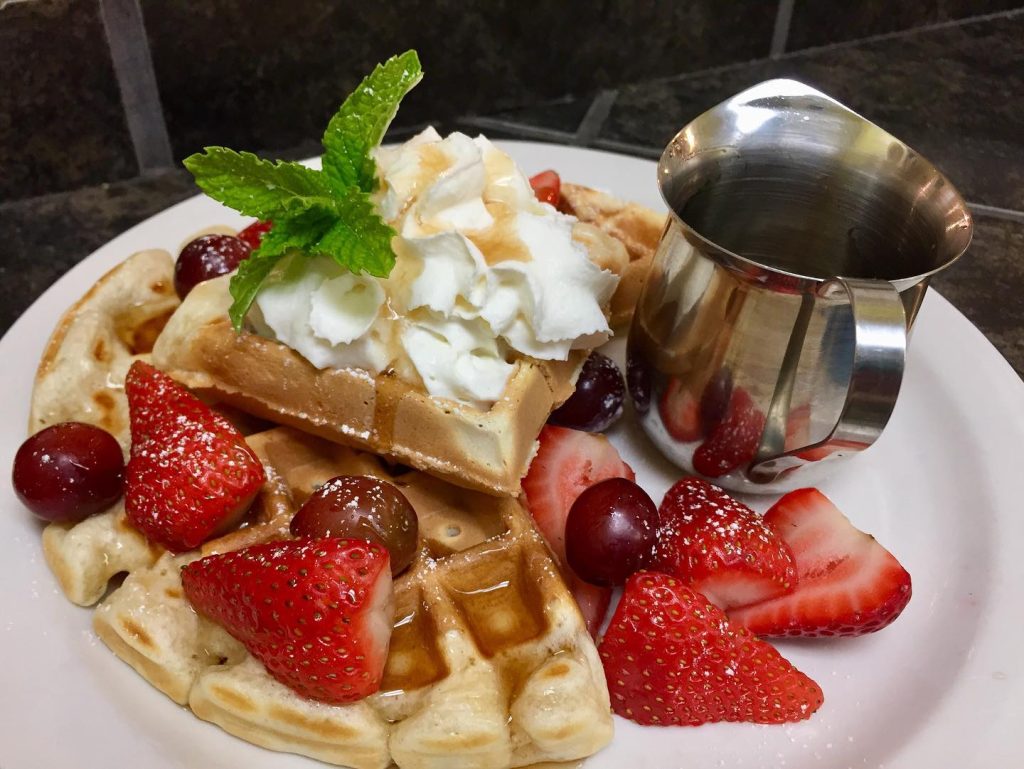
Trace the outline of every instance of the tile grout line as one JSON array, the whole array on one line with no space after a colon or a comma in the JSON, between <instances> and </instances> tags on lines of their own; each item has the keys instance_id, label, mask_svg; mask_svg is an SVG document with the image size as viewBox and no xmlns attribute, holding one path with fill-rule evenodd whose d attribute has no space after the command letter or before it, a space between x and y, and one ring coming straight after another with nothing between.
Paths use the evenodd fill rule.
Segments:
<instances>
[{"instance_id":1,"label":"tile grout line","mask_svg":"<svg viewBox=\"0 0 1024 769\"><path fill-rule=\"evenodd\" d=\"M99 0L100 10L122 103L122 107L141 174L171 166L174 161L141 9L138 0Z\"/></svg>"},{"instance_id":2,"label":"tile grout line","mask_svg":"<svg viewBox=\"0 0 1024 769\"><path fill-rule=\"evenodd\" d=\"M968 200L967 205L973 214L1020 223L1024 223L1024 211L970 202Z\"/></svg>"},{"instance_id":3,"label":"tile grout line","mask_svg":"<svg viewBox=\"0 0 1024 769\"><path fill-rule=\"evenodd\" d=\"M794 4L794 0L779 0L769 52L769 58L776 59L786 51L790 29Z\"/></svg>"},{"instance_id":4,"label":"tile grout line","mask_svg":"<svg viewBox=\"0 0 1024 769\"><path fill-rule=\"evenodd\" d=\"M604 89L595 96L579 124L574 137L574 143L583 146L589 145L597 139L610 114L618 95L618 89Z\"/></svg>"},{"instance_id":5,"label":"tile grout line","mask_svg":"<svg viewBox=\"0 0 1024 769\"><path fill-rule=\"evenodd\" d=\"M885 33L788 51L780 54L774 61L785 60L834 49L841 49L867 43L909 36L919 33L957 26L966 26L1004 18L1010 19L1024 14L1024 7L969 17L960 19L943 21L908 29ZM620 84L619 90L627 89L632 87L681 82L710 75L724 73L771 61L770 57L760 57L742 61L732 62L683 73L677 73Z\"/></svg>"},{"instance_id":6,"label":"tile grout line","mask_svg":"<svg viewBox=\"0 0 1024 769\"><path fill-rule=\"evenodd\" d=\"M508 120L483 116L464 116L456 121L475 128L486 129L493 129L518 134L523 138L570 144L574 142L575 134L559 130L535 126Z\"/></svg>"},{"instance_id":7,"label":"tile grout line","mask_svg":"<svg viewBox=\"0 0 1024 769\"><path fill-rule=\"evenodd\" d=\"M928 32L958 26L966 26L1006 18L1013 18L1024 13L1024 6L1013 9L993 12L986 14L981 14L958 19L949 19L906 29L883 33L852 39L803 48L783 53L778 58L788 58L809 53L815 53L835 49L839 49L865 43L887 40L924 32Z\"/></svg>"}]
</instances>

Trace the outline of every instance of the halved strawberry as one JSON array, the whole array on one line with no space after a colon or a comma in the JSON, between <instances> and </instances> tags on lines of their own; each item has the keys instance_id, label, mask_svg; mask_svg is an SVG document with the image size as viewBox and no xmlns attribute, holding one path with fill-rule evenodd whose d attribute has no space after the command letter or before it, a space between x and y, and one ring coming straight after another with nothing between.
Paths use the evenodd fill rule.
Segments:
<instances>
[{"instance_id":1,"label":"halved strawberry","mask_svg":"<svg viewBox=\"0 0 1024 769\"><path fill-rule=\"evenodd\" d=\"M541 533L545 537L557 560L569 576L567 583L576 598L591 633L595 633L602 623L610 601L611 590L587 584L571 573L566 565L565 550L565 522L572 504L583 490L602 480L619 476L635 481L635 474L604 436L546 424L540 434L538 451L522 484L528 507Z\"/></svg>"},{"instance_id":2,"label":"halved strawberry","mask_svg":"<svg viewBox=\"0 0 1024 769\"><path fill-rule=\"evenodd\" d=\"M701 439L703 435L702 431L700 401L677 378L670 378L659 401L659 410L662 421L668 433L676 440L683 442L693 442Z\"/></svg>"},{"instance_id":3,"label":"halved strawberry","mask_svg":"<svg viewBox=\"0 0 1024 769\"><path fill-rule=\"evenodd\" d=\"M768 645L742 628L732 626L725 614L672 576L641 571L630 578L599 648L615 713L644 725L698 725L709 722L736 721L774 724L804 720L814 713L824 701L820 687Z\"/></svg>"},{"instance_id":4,"label":"halved strawberry","mask_svg":"<svg viewBox=\"0 0 1024 769\"><path fill-rule=\"evenodd\" d=\"M724 610L766 600L790 591L796 583L796 570L790 548L752 509L730 496L720 488L698 478L689 477L678 481L666 494L659 509L660 523L653 567L675 576Z\"/></svg>"},{"instance_id":5,"label":"halved strawberry","mask_svg":"<svg viewBox=\"0 0 1024 769\"><path fill-rule=\"evenodd\" d=\"M869 535L855 528L830 500L817 489L807 488L788 493L766 513L765 520L791 547L797 571L797 587L791 594L730 612L730 619L759 635L782 636L854 636L876 631L890 624L904 609L912 596L911 577L894 556Z\"/></svg>"},{"instance_id":6,"label":"halved strawberry","mask_svg":"<svg viewBox=\"0 0 1024 769\"><path fill-rule=\"evenodd\" d=\"M752 460L756 453L765 424L765 416L746 390L737 387L732 392L725 418L710 430L707 438L694 453L693 464L695 471L707 477L716 478L726 474Z\"/></svg>"},{"instance_id":7,"label":"halved strawberry","mask_svg":"<svg viewBox=\"0 0 1024 769\"><path fill-rule=\"evenodd\" d=\"M560 177L554 170L547 170L530 177L529 181L538 200L557 207L560 199Z\"/></svg>"},{"instance_id":8,"label":"halved strawberry","mask_svg":"<svg viewBox=\"0 0 1024 769\"><path fill-rule=\"evenodd\" d=\"M173 551L179 552L195 548L213 535L221 533L233 526L248 509L265 479L263 467L234 426L170 378L147 363L136 361L129 370L125 385L131 425L132 445L125 476L125 507L128 520L151 540Z\"/></svg>"},{"instance_id":9,"label":"halved strawberry","mask_svg":"<svg viewBox=\"0 0 1024 769\"><path fill-rule=\"evenodd\" d=\"M331 704L346 704L362 699L380 688L393 622L391 570L387 550L365 540L324 538L272 542L193 561L181 571L186 595L198 611L225 627L279 681L305 697Z\"/></svg>"}]
</instances>

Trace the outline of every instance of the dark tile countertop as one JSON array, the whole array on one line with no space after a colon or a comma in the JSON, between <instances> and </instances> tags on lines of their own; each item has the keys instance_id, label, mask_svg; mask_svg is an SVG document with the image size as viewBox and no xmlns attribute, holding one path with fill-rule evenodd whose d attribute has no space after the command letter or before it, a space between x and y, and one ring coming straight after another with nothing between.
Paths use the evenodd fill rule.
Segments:
<instances>
[{"instance_id":1,"label":"dark tile countertop","mask_svg":"<svg viewBox=\"0 0 1024 769\"><path fill-rule=\"evenodd\" d=\"M975 216L975 240L966 256L932 283L981 330L1018 372L1024 374L1024 43L1024 12L955 24L942 24L908 33L826 46L776 58L671 78L664 78L577 98L567 98L492 115L469 116L445 126L492 135L590 146L655 158L672 135L693 117L743 88L770 77L795 77L826 91L914 146L946 172L968 199ZM184 171L168 172L0 205L0 332L6 331L21 312L63 272L108 240L139 221L196 192Z\"/></svg>"}]
</instances>

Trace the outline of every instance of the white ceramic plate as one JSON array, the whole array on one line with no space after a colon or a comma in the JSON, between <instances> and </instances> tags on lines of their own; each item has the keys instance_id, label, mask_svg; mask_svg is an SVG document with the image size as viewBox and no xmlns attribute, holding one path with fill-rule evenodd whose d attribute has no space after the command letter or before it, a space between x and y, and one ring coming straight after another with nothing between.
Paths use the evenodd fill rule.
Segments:
<instances>
[{"instance_id":1,"label":"white ceramic plate","mask_svg":"<svg viewBox=\"0 0 1024 769\"><path fill-rule=\"evenodd\" d=\"M1024 556L1024 514L1016 488L1024 467L1024 384L981 334L946 301L932 292L925 303L915 329L903 391L891 422L880 442L822 487L858 526L876 535L913 574L914 598L896 623L881 633L857 639L779 643L783 654L819 682L825 694L825 705L810 721L791 726L711 725L695 728L643 728L617 718L614 744L587 763L587 768L766 767L1007 768L1024 766ZM39 527L3 483L0 496L0 769L226 768L283 769L323 766L307 759L263 750L234 738L172 703L108 651L90 632L91 610L76 608L63 598L40 556ZM0 417L7 428L0 440L0 468L9 468L24 434L34 368L59 315L105 271L134 251L157 246L175 252L191 233L216 223L241 226L241 218L203 197L170 208L111 241L64 276L25 313L0 342ZM568 180L610 190L619 196L660 208L653 162L594 151L511 141L504 145L529 173L554 167ZM652 451L636 428L623 419L611 437L656 500L679 474ZM754 505L763 510L772 500L760 499Z\"/></svg>"}]
</instances>

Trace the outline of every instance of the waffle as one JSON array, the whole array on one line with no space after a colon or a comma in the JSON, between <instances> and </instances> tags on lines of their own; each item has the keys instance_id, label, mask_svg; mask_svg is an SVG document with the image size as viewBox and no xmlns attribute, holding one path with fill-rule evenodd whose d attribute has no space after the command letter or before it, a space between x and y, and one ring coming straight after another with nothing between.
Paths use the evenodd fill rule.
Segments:
<instances>
[{"instance_id":1,"label":"waffle","mask_svg":"<svg viewBox=\"0 0 1024 769\"><path fill-rule=\"evenodd\" d=\"M123 380L133 360L147 358L156 336L179 303L173 288L173 258L164 250L138 252L105 274L83 297L65 312L48 342L37 371L30 409L29 434L68 419L98 425L115 436L126 451L130 442L127 402L123 393ZM42 538L44 555L67 598L78 605L91 605L101 598L115 574L152 565L163 550L151 544L126 521L123 503L119 502L110 509L79 524L55 523L45 527Z\"/></svg>"},{"instance_id":2,"label":"waffle","mask_svg":"<svg viewBox=\"0 0 1024 769\"><path fill-rule=\"evenodd\" d=\"M285 536L291 516L318 484L338 474L370 474L400 486L418 513L421 548L412 566L395 581L395 625L381 691L353 705L333 706L306 700L275 681L230 635L193 611L181 592L180 567L201 553L165 554L153 565L135 570L96 610L93 626L107 645L161 691L227 731L253 743L359 769L381 769L393 762L403 769L522 766L542 761L576 760L595 753L611 739L612 723L602 667L578 610L545 546L519 501L467 491L415 470L393 469L381 459L282 426L250 437L249 443L265 465L269 477L248 525L203 547L203 553L220 552Z\"/></svg>"},{"instance_id":3,"label":"waffle","mask_svg":"<svg viewBox=\"0 0 1024 769\"><path fill-rule=\"evenodd\" d=\"M561 187L560 209L577 217L580 221L594 226L623 244L628 255L628 262L620 272L620 283L610 303L610 321L613 326L623 325L630 321L653 256L665 226L666 216L634 203L622 201L607 193L575 184L563 183Z\"/></svg>"},{"instance_id":4,"label":"waffle","mask_svg":"<svg viewBox=\"0 0 1024 769\"><path fill-rule=\"evenodd\" d=\"M433 398L389 370L375 377L357 369L318 369L286 345L247 332L235 333L226 314L231 302L226 276L197 286L168 323L153 350L153 364L192 389L269 420L294 427L346 445L380 454L461 486L497 495L516 495L536 447L536 438L552 410L570 395L587 351L574 351L567 361L541 361L526 357L519 358L501 399L488 410ZM574 232L597 265L614 272L624 270L629 262L623 245L593 225L581 224Z\"/></svg>"},{"instance_id":5,"label":"waffle","mask_svg":"<svg viewBox=\"0 0 1024 769\"><path fill-rule=\"evenodd\" d=\"M116 437L126 450L130 441L127 403L122 394L124 378L132 362L138 358L146 358L162 328L179 303L173 287L174 260L165 250L148 250L133 255L107 273L77 302L65 312L48 342L37 370L30 410L29 432L34 433L49 425L73 419L102 427Z\"/></svg>"}]
</instances>

